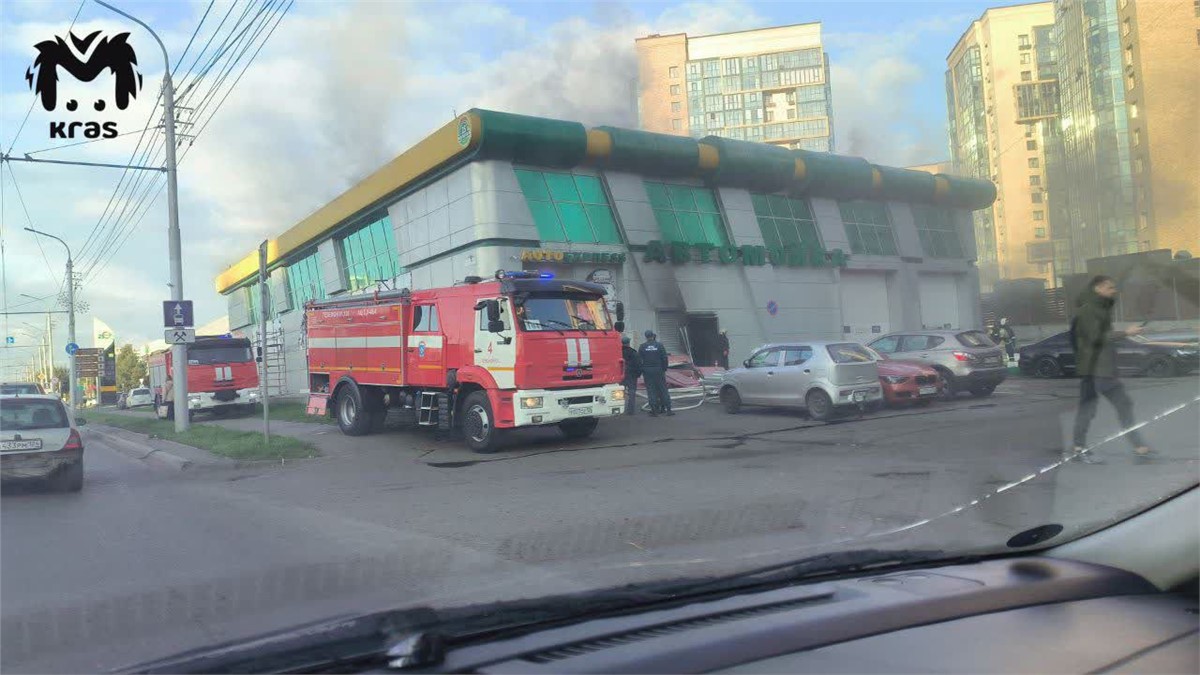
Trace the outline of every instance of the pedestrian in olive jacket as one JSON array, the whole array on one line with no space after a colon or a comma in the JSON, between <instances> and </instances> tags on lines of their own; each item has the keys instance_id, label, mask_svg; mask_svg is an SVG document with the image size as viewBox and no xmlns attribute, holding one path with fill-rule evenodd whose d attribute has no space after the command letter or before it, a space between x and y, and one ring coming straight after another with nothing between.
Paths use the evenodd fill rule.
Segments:
<instances>
[{"instance_id":1,"label":"pedestrian in olive jacket","mask_svg":"<svg viewBox=\"0 0 1200 675\"><path fill-rule=\"evenodd\" d=\"M1074 425L1074 451L1087 463L1100 463L1099 459L1086 446L1087 429L1095 415L1099 396L1104 395L1115 408L1123 430L1138 456L1143 457L1151 453L1136 428L1131 401L1117 377L1114 341L1129 335L1141 334L1142 328L1136 326L1124 331L1112 331L1112 311L1118 291L1112 279L1105 276L1095 276L1079 298L1076 314L1071 326L1071 335L1076 357L1076 370L1081 379L1080 388L1080 401Z\"/></svg>"}]
</instances>

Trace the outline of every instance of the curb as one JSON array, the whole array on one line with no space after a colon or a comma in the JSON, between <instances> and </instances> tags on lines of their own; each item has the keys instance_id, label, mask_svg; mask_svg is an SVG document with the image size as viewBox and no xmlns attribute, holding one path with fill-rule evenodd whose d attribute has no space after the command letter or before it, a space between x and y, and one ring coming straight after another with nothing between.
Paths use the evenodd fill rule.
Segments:
<instances>
[{"instance_id":1,"label":"curb","mask_svg":"<svg viewBox=\"0 0 1200 675\"><path fill-rule=\"evenodd\" d=\"M89 426L88 433L97 435L115 449L130 457L164 469L175 471L182 471L195 464L190 460L165 450L153 446L146 442L132 439L113 433L114 428L110 427L103 429Z\"/></svg>"}]
</instances>

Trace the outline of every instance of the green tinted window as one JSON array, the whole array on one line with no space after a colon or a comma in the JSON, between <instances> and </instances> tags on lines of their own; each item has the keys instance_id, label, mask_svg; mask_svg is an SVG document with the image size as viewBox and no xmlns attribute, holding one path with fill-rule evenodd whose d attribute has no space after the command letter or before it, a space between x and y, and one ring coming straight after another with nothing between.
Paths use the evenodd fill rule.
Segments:
<instances>
[{"instance_id":1,"label":"green tinted window","mask_svg":"<svg viewBox=\"0 0 1200 675\"><path fill-rule=\"evenodd\" d=\"M592 243L621 243L620 235L600 179L594 176L516 169L516 174L542 241Z\"/></svg>"},{"instance_id":2,"label":"green tinted window","mask_svg":"<svg viewBox=\"0 0 1200 675\"><path fill-rule=\"evenodd\" d=\"M949 209L917 204L911 206L915 224L925 255L937 258L963 258L963 249L957 228L955 226L952 213Z\"/></svg>"},{"instance_id":3,"label":"green tinted window","mask_svg":"<svg viewBox=\"0 0 1200 675\"><path fill-rule=\"evenodd\" d=\"M822 245L811 211L806 201L781 195L764 195L752 194L752 201L765 245L769 247L785 247L802 245L816 249L820 249Z\"/></svg>"},{"instance_id":4,"label":"green tinted window","mask_svg":"<svg viewBox=\"0 0 1200 675\"><path fill-rule=\"evenodd\" d=\"M391 280L401 272L395 247L390 219L386 216L343 236L340 242L349 289L353 291L374 287L380 280Z\"/></svg>"},{"instance_id":5,"label":"green tinted window","mask_svg":"<svg viewBox=\"0 0 1200 675\"><path fill-rule=\"evenodd\" d=\"M838 202L841 215L853 253L877 255L897 255L896 243L885 204L881 202L859 200Z\"/></svg>"},{"instance_id":6,"label":"green tinted window","mask_svg":"<svg viewBox=\"0 0 1200 675\"><path fill-rule=\"evenodd\" d=\"M645 187L661 233L665 241L677 241L691 244L708 243L720 246L729 245L730 241L714 195L709 188L667 184L645 181Z\"/></svg>"},{"instance_id":7,"label":"green tinted window","mask_svg":"<svg viewBox=\"0 0 1200 675\"><path fill-rule=\"evenodd\" d=\"M302 309L306 302L316 299L322 299L326 297L317 254L315 252L288 266L288 285L294 309Z\"/></svg>"}]
</instances>

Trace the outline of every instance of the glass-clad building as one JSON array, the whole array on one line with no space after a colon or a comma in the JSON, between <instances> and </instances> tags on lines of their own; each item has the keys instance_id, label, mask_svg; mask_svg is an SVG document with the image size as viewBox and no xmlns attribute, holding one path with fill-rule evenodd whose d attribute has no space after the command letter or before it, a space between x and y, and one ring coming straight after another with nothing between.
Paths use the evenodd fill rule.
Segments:
<instances>
[{"instance_id":1,"label":"glass-clad building","mask_svg":"<svg viewBox=\"0 0 1200 675\"><path fill-rule=\"evenodd\" d=\"M503 269L533 270L600 284L626 306L630 335L652 328L671 352L685 354L701 365L715 362L719 331L726 331L736 361L762 342L796 338L865 340L891 330L931 327L977 327L981 323L972 212L991 205L996 189L990 182L874 165L863 159L711 136L699 139L472 109L269 242L270 304L264 309L257 299L257 251L220 273L215 286L228 300L230 326L237 334L256 336L258 317L267 312L268 330L284 346L285 391L300 392L306 385L303 305L310 300L371 294L378 289L444 287Z\"/></svg>"}]
</instances>

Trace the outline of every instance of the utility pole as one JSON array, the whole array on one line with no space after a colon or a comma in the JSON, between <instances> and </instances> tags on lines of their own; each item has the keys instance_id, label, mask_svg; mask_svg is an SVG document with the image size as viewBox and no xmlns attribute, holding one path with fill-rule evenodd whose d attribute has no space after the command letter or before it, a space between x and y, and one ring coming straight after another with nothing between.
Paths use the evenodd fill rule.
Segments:
<instances>
[{"instance_id":1,"label":"utility pole","mask_svg":"<svg viewBox=\"0 0 1200 675\"><path fill-rule=\"evenodd\" d=\"M178 205L174 99L170 60L164 44L157 34L144 22L102 0L96 0L97 3L135 22L147 30L159 45L164 61L163 93L164 109L165 156L168 194L169 222L168 236L172 301L184 301L181 262L181 250ZM172 345L172 360L174 365L173 380L173 396L175 404L174 426L177 433L184 432L190 427L187 378L188 361L186 344Z\"/></svg>"},{"instance_id":2,"label":"utility pole","mask_svg":"<svg viewBox=\"0 0 1200 675\"><path fill-rule=\"evenodd\" d=\"M69 245L59 237L26 226L24 229L32 233L56 240L66 248L67 252L66 274L68 313L69 311L68 339L69 343L76 343L76 330L75 299L74 295L75 283L73 268L73 258ZM75 363L75 356L72 352L69 356L70 382L70 404L73 411L78 412L78 378Z\"/></svg>"},{"instance_id":3,"label":"utility pole","mask_svg":"<svg viewBox=\"0 0 1200 675\"><path fill-rule=\"evenodd\" d=\"M267 318L270 311L270 296L267 284L268 243L265 239L259 246L259 280L260 292L259 347L258 360L261 364L260 373L260 387L263 410L264 438L266 445L270 447L269 412L268 363L267 356Z\"/></svg>"}]
</instances>

